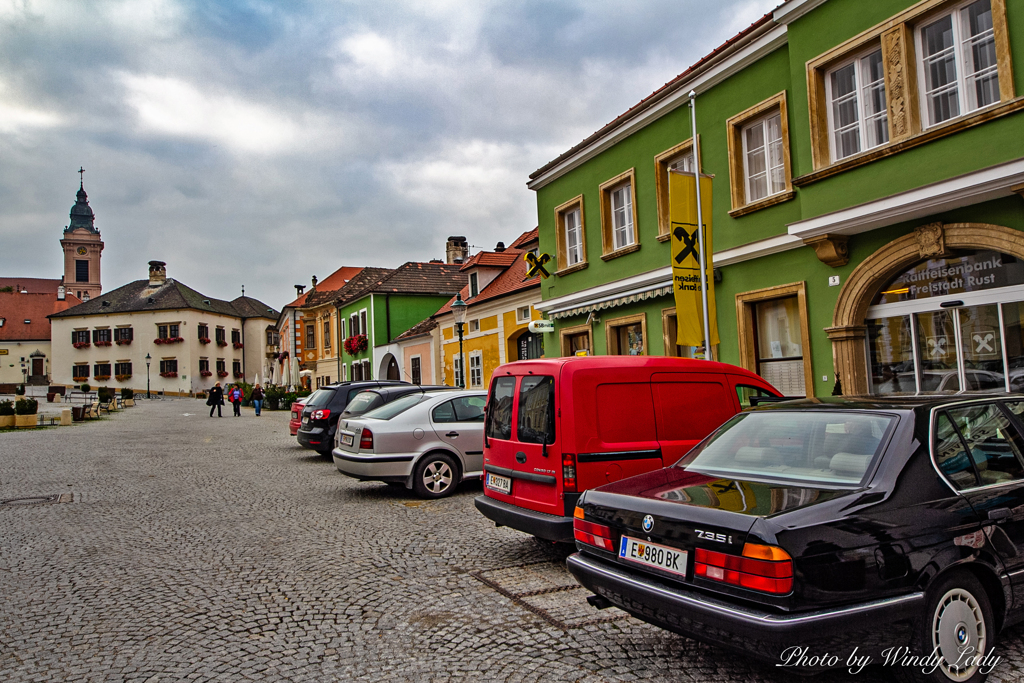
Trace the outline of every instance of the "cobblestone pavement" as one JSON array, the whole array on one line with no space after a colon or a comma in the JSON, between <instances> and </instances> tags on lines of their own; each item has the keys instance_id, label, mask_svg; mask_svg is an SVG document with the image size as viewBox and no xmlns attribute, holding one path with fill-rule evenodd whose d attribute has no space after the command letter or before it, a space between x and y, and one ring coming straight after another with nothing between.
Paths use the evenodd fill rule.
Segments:
<instances>
[{"instance_id":1,"label":"cobblestone pavement","mask_svg":"<svg viewBox=\"0 0 1024 683\"><path fill-rule=\"evenodd\" d=\"M0 681L339 680L466 681L788 681L787 671L757 664L642 623L613 610L595 611L563 568L566 552L487 522L471 504L481 485L468 483L452 498L424 503L400 489L343 478L329 461L299 449L288 435L286 411L209 420L202 402L184 399L149 402L102 420L61 428L0 434L0 499L57 495L55 502L0 505ZM1005 633L994 681L1024 680L1024 628ZM878 668L858 675L828 674L817 681L884 681L887 672Z\"/></svg>"}]
</instances>

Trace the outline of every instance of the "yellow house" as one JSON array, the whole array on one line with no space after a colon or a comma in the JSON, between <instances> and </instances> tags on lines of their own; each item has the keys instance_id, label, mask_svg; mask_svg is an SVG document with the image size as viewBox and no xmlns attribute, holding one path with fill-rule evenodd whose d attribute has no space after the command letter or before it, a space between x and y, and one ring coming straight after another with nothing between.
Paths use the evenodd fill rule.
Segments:
<instances>
[{"instance_id":1,"label":"yellow house","mask_svg":"<svg viewBox=\"0 0 1024 683\"><path fill-rule=\"evenodd\" d=\"M437 324L439 382L458 387L464 379L466 388L483 388L489 385L491 375L499 365L511 361L543 357L543 335L530 333L527 327L530 321L543 317L534 307L541 302L540 277L527 278L528 265L523 258L526 253L537 249L538 237L536 229L523 234L507 249L500 242L494 251L483 251L473 255L461 269L470 280L460 294L467 305L466 322L463 331L463 355L465 367L459 359L459 342L450 301L433 316Z\"/></svg>"}]
</instances>

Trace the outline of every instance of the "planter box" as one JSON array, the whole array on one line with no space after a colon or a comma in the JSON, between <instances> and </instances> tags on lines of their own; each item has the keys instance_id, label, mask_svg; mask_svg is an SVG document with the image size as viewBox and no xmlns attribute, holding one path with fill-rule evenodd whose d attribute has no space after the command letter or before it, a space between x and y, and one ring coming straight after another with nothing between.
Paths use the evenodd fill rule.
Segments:
<instances>
[{"instance_id":1,"label":"planter box","mask_svg":"<svg viewBox=\"0 0 1024 683\"><path fill-rule=\"evenodd\" d=\"M0 415L0 428L11 428L15 426L15 415Z\"/></svg>"},{"instance_id":2,"label":"planter box","mask_svg":"<svg viewBox=\"0 0 1024 683\"><path fill-rule=\"evenodd\" d=\"M33 414L34 415L15 415L15 426L19 428L25 428L34 427L37 425L38 421L37 415Z\"/></svg>"},{"instance_id":3,"label":"planter box","mask_svg":"<svg viewBox=\"0 0 1024 683\"><path fill-rule=\"evenodd\" d=\"M48 393L47 396L47 402L51 403L55 401L54 400L57 394L55 393Z\"/></svg>"}]
</instances>

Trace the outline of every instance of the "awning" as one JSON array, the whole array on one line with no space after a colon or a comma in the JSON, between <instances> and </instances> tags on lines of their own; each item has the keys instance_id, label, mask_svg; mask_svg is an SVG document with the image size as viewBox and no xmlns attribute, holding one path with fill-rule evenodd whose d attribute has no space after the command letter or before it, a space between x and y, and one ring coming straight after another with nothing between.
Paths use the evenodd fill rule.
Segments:
<instances>
[{"instance_id":1,"label":"awning","mask_svg":"<svg viewBox=\"0 0 1024 683\"><path fill-rule=\"evenodd\" d=\"M563 309L556 309L548 312L548 319L560 319L625 305L672 294L672 286L671 282L667 284L661 283L657 285L617 294L610 297Z\"/></svg>"}]
</instances>

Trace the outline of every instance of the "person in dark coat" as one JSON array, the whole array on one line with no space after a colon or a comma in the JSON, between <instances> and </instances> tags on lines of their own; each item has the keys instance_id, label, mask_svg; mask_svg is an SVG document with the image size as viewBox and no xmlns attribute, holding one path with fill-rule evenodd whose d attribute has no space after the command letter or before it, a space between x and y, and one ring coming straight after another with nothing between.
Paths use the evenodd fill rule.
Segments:
<instances>
[{"instance_id":1,"label":"person in dark coat","mask_svg":"<svg viewBox=\"0 0 1024 683\"><path fill-rule=\"evenodd\" d=\"M251 396L252 403L255 409L255 415L260 417L263 402L265 395L261 385L257 383L253 389Z\"/></svg>"},{"instance_id":2,"label":"person in dark coat","mask_svg":"<svg viewBox=\"0 0 1024 683\"><path fill-rule=\"evenodd\" d=\"M224 404L224 393L219 381L217 382L214 387L210 390L207 401L207 405L211 406L210 417L213 417L214 410L216 409L218 417L222 417L221 409Z\"/></svg>"}]
</instances>

